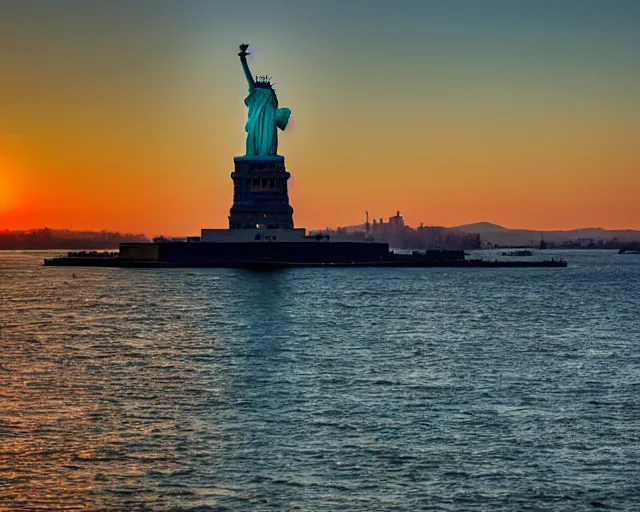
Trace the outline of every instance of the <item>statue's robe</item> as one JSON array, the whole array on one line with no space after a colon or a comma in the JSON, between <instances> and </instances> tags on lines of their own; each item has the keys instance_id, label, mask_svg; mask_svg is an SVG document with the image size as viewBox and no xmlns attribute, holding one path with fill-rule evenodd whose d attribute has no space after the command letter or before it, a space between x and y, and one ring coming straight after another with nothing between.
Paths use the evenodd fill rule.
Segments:
<instances>
[{"instance_id":1,"label":"statue's robe","mask_svg":"<svg viewBox=\"0 0 640 512\"><path fill-rule=\"evenodd\" d=\"M288 108L278 108L278 102L275 92L270 88L253 87L244 102L248 108L248 118L244 129L247 133L246 156L265 156L277 154L277 128L285 130L291 113Z\"/></svg>"}]
</instances>

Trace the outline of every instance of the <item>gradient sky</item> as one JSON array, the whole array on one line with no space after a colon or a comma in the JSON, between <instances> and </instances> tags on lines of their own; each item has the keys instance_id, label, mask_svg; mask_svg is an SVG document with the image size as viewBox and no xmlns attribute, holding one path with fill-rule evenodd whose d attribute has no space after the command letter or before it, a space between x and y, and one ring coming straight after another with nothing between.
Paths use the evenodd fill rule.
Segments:
<instances>
[{"instance_id":1,"label":"gradient sky","mask_svg":"<svg viewBox=\"0 0 640 512\"><path fill-rule=\"evenodd\" d=\"M452 225L485 220L515 228L562 229L590 226L640 229L640 2L608 0L344 0L332 1L276 0L77 0L0 0L0 229L52 228L105 229L172 235L198 234L201 227L226 227L232 192L233 156L243 154L246 86L237 55L239 43L250 42L252 72L273 76L281 106L292 108L292 124L280 137L279 153L286 156L296 226L312 228L361 223L366 209L375 217L387 217L399 209L410 225Z\"/></svg>"}]
</instances>

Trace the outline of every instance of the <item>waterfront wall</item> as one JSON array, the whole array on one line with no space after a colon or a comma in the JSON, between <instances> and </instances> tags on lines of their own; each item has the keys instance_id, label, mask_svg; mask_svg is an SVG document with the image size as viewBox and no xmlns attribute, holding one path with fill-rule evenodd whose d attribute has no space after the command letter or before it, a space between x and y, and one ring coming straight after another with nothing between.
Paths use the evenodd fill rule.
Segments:
<instances>
[{"instance_id":1,"label":"waterfront wall","mask_svg":"<svg viewBox=\"0 0 640 512\"><path fill-rule=\"evenodd\" d=\"M168 242L144 244L122 244L120 254L120 259L155 261L171 263L198 264L228 262L232 263L271 262L302 263L377 262L388 258L389 246L385 243L329 242L317 241L318 242L303 241L299 242L271 243L249 243L245 242L211 243Z\"/></svg>"}]
</instances>

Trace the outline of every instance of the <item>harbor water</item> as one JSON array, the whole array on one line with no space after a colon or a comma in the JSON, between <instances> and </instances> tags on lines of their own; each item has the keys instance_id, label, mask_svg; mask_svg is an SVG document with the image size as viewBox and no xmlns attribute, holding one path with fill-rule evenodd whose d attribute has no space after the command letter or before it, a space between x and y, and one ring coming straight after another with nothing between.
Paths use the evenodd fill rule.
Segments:
<instances>
[{"instance_id":1,"label":"harbor water","mask_svg":"<svg viewBox=\"0 0 640 512\"><path fill-rule=\"evenodd\" d=\"M545 251L543 256L567 259L568 268L494 269L419 268L294 269L267 272L227 269L180 269L162 270L44 267L41 261L53 252L0 252L0 511L64 510L149 511L296 510L321 511L348 510L640 510L640 256L597 250Z\"/></svg>"}]
</instances>

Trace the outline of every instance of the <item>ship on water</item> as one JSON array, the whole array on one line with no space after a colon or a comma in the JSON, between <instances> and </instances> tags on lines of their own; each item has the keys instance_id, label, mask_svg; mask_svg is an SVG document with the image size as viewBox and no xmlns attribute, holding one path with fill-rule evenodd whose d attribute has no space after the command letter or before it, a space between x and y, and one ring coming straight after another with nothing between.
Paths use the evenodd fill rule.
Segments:
<instances>
[{"instance_id":1,"label":"ship on water","mask_svg":"<svg viewBox=\"0 0 640 512\"><path fill-rule=\"evenodd\" d=\"M178 240L159 238L143 243L121 243L118 253L71 252L67 255L43 260L46 266L91 266L160 268L175 267L232 267L255 268L318 267L428 267L441 266L464 267L564 267L567 263L561 260L531 261L487 261L480 259L467 259L464 250L430 250L405 254L392 251L387 243L375 242L369 235L362 241L333 241L328 234L307 234L306 229L294 227L293 210L289 200L288 185L290 174L286 169L284 156L277 154L278 130L283 131L287 126L291 112L288 108L280 108L276 94L269 77L263 76L254 78L247 63L248 45L242 44L238 54L250 91L244 102L248 108L248 117L245 127L247 134L245 155L234 157L234 170L231 174L233 185L233 202L230 210L228 229L202 229L200 235Z\"/></svg>"},{"instance_id":2,"label":"ship on water","mask_svg":"<svg viewBox=\"0 0 640 512\"><path fill-rule=\"evenodd\" d=\"M640 243L631 243L626 245L619 249L618 253L621 254L640 254Z\"/></svg>"}]
</instances>

